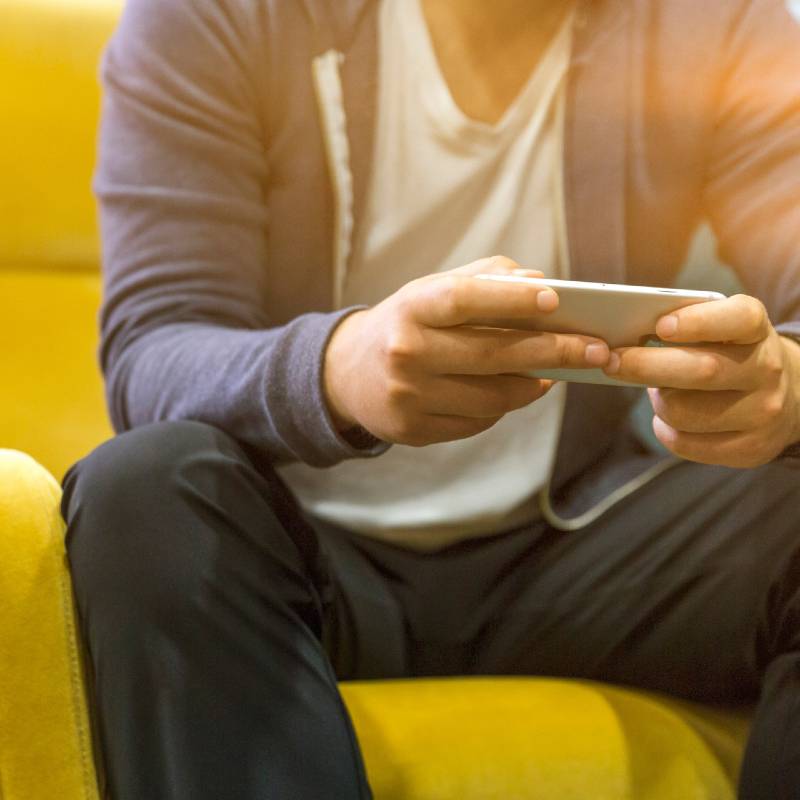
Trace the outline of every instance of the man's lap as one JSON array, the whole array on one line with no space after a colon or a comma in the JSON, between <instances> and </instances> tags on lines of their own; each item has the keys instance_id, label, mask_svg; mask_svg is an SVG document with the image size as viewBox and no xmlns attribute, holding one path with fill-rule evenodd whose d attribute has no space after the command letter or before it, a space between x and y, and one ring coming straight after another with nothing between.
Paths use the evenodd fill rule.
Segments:
<instances>
[{"instance_id":1,"label":"man's lap","mask_svg":"<svg viewBox=\"0 0 800 800\"><path fill-rule=\"evenodd\" d=\"M528 674L579 677L630 684L705 701L754 701L764 663L772 656L758 644L772 640L767 599L795 556L800 522L792 500L800 472L776 465L745 471L685 463L673 468L582 531L562 534L540 521L525 529L454 545L435 554L422 554L317 525L322 547L328 558L334 587L326 644L340 678L362 678L428 674Z\"/></svg>"},{"instance_id":2,"label":"man's lap","mask_svg":"<svg viewBox=\"0 0 800 800\"><path fill-rule=\"evenodd\" d=\"M795 651L792 610L800 580L797 558L798 513L793 500L800 472L778 465L744 471L685 463L663 474L581 532L561 534L540 521L524 529L457 544L433 554L422 554L320 525L315 526L332 585L324 586L325 569L310 575L325 608L324 643L340 679L452 674L521 674L571 676L625 683L708 701L754 700L765 665L782 652ZM79 469L86 503L118 514L118 493L139 506L147 507L155 525L164 515L150 494L172 491L202 474L218 488L250 474L238 463L247 456L222 432L196 423L168 423L135 430L98 449ZM264 486L266 506L245 486L253 508L232 510L257 540L268 534L258 515L273 502L281 503L281 518L291 537L308 536L272 477ZM217 523L209 535L229 537ZM202 473L191 467L199 458L208 468ZM169 486L153 475L169 475ZM224 468L226 476L205 473Z\"/></svg>"}]
</instances>

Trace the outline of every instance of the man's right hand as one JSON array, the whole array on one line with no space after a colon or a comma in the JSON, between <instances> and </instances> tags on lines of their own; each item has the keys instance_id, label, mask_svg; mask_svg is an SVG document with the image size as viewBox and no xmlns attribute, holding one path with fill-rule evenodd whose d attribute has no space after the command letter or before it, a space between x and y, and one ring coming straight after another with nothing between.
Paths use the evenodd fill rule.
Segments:
<instances>
[{"instance_id":1,"label":"man's right hand","mask_svg":"<svg viewBox=\"0 0 800 800\"><path fill-rule=\"evenodd\" d=\"M473 276L486 273L509 274L521 267L507 258L494 256L452 271L434 274L409 282L378 305L346 316L331 337L325 356L324 384L329 410L340 431L359 425L383 441L418 446L470 437L490 428L507 413L530 404L548 392L554 382L520 375L536 369L604 367L610 357L606 342L586 336L530 331L471 327L465 324L476 319L527 319L554 311L559 301L554 290L528 284L478 280Z\"/></svg>"}]
</instances>

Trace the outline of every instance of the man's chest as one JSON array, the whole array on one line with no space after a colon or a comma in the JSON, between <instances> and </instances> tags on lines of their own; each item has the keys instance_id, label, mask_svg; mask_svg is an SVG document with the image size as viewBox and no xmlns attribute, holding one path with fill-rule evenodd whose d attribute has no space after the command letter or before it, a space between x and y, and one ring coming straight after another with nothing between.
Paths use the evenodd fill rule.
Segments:
<instances>
[{"instance_id":1,"label":"man's chest","mask_svg":"<svg viewBox=\"0 0 800 800\"><path fill-rule=\"evenodd\" d=\"M490 124L498 123L521 92L540 63L574 3L570 0L542 3L532 2L512 15L502 9L509 3L487 4L478 12L473 11L471 19L460 5L449 0L408 0L409 4L419 4L427 31L441 71L455 102L468 118Z\"/></svg>"}]
</instances>

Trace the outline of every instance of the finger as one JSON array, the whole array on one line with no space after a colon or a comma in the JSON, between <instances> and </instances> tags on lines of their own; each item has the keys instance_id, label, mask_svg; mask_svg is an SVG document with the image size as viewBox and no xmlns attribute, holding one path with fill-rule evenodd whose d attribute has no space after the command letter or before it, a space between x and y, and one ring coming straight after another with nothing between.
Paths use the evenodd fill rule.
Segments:
<instances>
[{"instance_id":1,"label":"finger","mask_svg":"<svg viewBox=\"0 0 800 800\"><path fill-rule=\"evenodd\" d=\"M761 302L755 298L740 294L726 299L699 303L682 308L663 317L657 323L656 332L660 338L670 342L728 342L738 344L753 344L765 339L769 333L771 326L766 310Z\"/></svg>"},{"instance_id":2,"label":"finger","mask_svg":"<svg viewBox=\"0 0 800 800\"><path fill-rule=\"evenodd\" d=\"M418 281L404 299L409 314L419 323L437 328L461 325L477 320L507 319L534 321L535 317L555 309L558 305L558 296L551 288L527 282L505 282L477 279L471 276L455 274L451 272L436 276L429 280Z\"/></svg>"},{"instance_id":3,"label":"finger","mask_svg":"<svg viewBox=\"0 0 800 800\"><path fill-rule=\"evenodd\" d=\"M728 432L702 434L681 432L674 429L656 415L653 419L653 431L658 440L669 450L682 458L700 463L713 464L738 468L748 468L758 466L771 460L778 454L752 433Z\"/></svg>"},{"instance_id":4,"label":"finger","mask_svg":"<svg viewBox=\"0 0 800 800\"><path fill-rule=\"evenodd\" d=\"M500 274L510 275L514 274L525 275L531 277L543 277L544 273L537 270L531 270L520 267L518 263L511 259L504 256L494 256L486 258L480 259L469 264L449 271L448 272L454 274L468 276L475 276L481 274Z\"/></svg>"},{"instance_id":5,"label":"finger","mask_svg":"<svg viewBox=\"0 0 800 800\"><path fill-rule=\"evenodd\" d=\"M427 330L419 344L419 352L412 355L421 370L441 374L494 375L524 372L539 369L600 367L605 365L610 357L608 346L601 340L581 335L460 327Z\"/></svg>"},{"instance_id":6,"label":"finger","mask_svg":"<svg viewBox=\"0 0 800 800\"><path fill-rule=\"evenodd\" d=\"M726 433L746 431L752 429L760 411L760 400L750 393L731 391L722 391L714 392L670 389L648 389L651 404L656 415L675 430L686 433Z\"/></svg>"},{"instance_id":7,"label":"finger","mask_svg":"<svg viewBox=\"0 0 800 800\"><path fill-rule=\"evenodd\" d=\"M430 384L429 401L422 407L425 413L451 415L473 418L496 418L528 405L543 396L552 387L552 382L537 379L511 375L483 376L447 375L438 377Z\"/></svg>"},{"instance_id":8,"label":"finger","mask_svg":"<svg viewBox=\"0 0 800 800\"><path fill-rule=\"evenodd\" d=\"M617 348L612 354L604 372L617 379L659 388L695 389L708 391L715 390L755 390L758 386L761 374L756 363L758 356L757 345L686 346Z\"/></svg>"}]
</instances>

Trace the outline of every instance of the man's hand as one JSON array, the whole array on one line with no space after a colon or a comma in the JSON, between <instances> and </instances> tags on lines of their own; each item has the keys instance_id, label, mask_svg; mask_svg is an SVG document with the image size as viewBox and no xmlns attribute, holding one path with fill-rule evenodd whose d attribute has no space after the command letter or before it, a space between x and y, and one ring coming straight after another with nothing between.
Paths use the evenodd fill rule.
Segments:
<instances>
[{"instance_id":1,"label":"man's hand","mask_svg":"<svg viewBox=\"0 0 800 800\"><path fill-rule=\"evenodd\" d=\"M691 461L735 467L752 467L767 463L800 437L800 346L776 333L761 302L749 296L739 295L726 299L689 306L659 319L656 333L668 343L705 343L697 346L652 348L633 347L615 350L605 371L614 377L656 387L647 390L655 413L653 427L656 437L673 453Z\"/></svg>"},{"instance_id":2,"label":"man's hand","mask_svg":"<svg viewBox=\"0 0 800 800\"><path fill-rule=\"evenodd\" d=\"M551 312L559 305L554 290L530 285L478 280L473 276L483 273L511 274L520 267L509 259L497 257L479 261L465 267L411 281L377 306L347 316L333 334L326 353L324 382L329 408L337 427L343 431L357 424L384 441L417 446L469 437L490 428L507 413L541 398L552 386L552 382L519 375L530 370L561 367L580 368L604 366L610 357L606 343L583 336L473 327L465 324L476 319L521 319Z\"/></svg>"}]
</instances>

